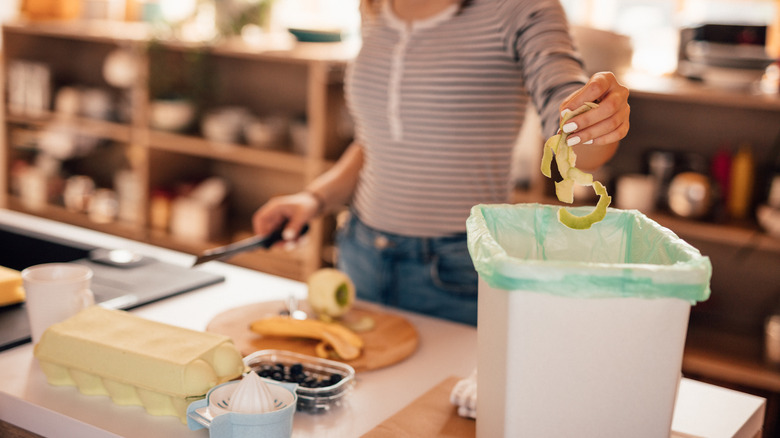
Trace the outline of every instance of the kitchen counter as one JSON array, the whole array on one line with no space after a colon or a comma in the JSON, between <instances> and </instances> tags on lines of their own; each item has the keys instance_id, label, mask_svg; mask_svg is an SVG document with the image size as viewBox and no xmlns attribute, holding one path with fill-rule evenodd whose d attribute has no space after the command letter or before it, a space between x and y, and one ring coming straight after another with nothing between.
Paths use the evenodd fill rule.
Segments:
<instances>
[{"instance_id":1,"label":"kitchen counter","mask_svg":"<svg viewBox=\"0 0 780 438\"><path fill-rule=\"evenodd\" d=\"M419 332L420 344L414 354L400 363L381 369L358 373L354 389L342 406L324 415L295 414L294 437L357 437L366 434L401 411L449 376L467 376L476 365L477 331L472 327L406 312L398 312L410 321ZM74 387L56 387L48 385L32 353L32 345L28 344L0 353L0 420L44 436L110 437L115 436L170 437L208 437L207 430L191 431L176 418L150 416L140 407L117 406L107 397L82 395ZM224 311L240 306L261 301L282 300L291 293L303 299L306 293L305 284L218 262L211 262L196 268L226 276L226 281L138 308L133 313L149 319L202 331L214 317ZM674 419L675 436L740 437L756 437L763 421L765 402L760 398L689 380L682 379ZM6 210L0 210L0 223L111 248L125 248L183 266L190 266L194 260L193 256Z\"/></svg>"}]
</instances>

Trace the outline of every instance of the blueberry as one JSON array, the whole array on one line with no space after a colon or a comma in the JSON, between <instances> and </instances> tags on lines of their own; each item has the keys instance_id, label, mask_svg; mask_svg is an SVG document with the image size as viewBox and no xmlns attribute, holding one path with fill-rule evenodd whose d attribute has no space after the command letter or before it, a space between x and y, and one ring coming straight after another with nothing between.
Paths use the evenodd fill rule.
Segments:
<instances>
[{"instance_id":1,"label":"blueberry","mask_svg":"<svg viewBox=\"0 0 780 438\"><path fill-rule=\"evenodd\" d=\"M298 363L297 363L290 366L290 374L295 375L304 373L304 368L302 364Z\"/></svg>"}]
</instances>

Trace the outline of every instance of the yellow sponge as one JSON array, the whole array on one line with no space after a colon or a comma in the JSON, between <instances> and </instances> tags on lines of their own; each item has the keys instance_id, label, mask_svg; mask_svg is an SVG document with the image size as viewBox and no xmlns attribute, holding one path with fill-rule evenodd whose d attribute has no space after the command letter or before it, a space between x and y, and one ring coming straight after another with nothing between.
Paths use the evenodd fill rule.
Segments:
<instances>
[{"instance_id":1,"label":"yellow sponge","mask_svg":"<svg viewBox=\"0 0 780 438\"><path fill-rule=\"evenodd\" d=\"M25 300L25 293L23 287L22 278L20 272L6 267L0 266L0 306L4 306L21 302Z\"/></svg>"}]
</instances>

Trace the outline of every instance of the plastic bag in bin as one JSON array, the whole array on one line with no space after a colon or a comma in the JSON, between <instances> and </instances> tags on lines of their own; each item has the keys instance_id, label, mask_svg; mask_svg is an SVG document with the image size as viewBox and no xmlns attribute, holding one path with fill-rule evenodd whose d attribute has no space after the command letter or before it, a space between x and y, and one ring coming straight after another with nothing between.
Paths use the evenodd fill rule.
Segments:
<instances>
[{"instance_id":1,"label":"plastic bag in bin","mask_svg":"<svg viewBox=\"0 0 780 438\"><path fill-rule=\"evenodd\" d=\"M557 218L557 206L537 204L475 205L467 221L468 245L475 268L483 279L493 287L510 290L518 289L574 297L669 297L682 299L691 303L707 300L710 294L711 265L709 259L670 230L659 225L636 210L609 209L605 219L586 230L575 230L562 225ZM571 212L582 215L593 207L574 207Z\"/></svg>"}]
</instances>

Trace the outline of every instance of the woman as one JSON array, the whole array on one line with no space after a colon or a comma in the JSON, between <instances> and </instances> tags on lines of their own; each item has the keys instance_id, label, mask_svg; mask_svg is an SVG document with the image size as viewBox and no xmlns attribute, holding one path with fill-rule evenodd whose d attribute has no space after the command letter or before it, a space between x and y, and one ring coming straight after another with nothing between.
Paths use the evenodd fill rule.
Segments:
<instances>
[{"instance_id":1,"label":"woman","mask_svg":"<svg viewBox=\"0 0 780 438\"><path fill-rule=\"evenodd\" d=\"M363 0L362 49L348 69L345 84L346 99L355 123L355 139L333 168L310 183L303 192L271 199L253 215L254 232L264 235L287 219L285 239L294 239L305 222L340 205L351 204L351 218L338 234L338 266L354 280L360 298L476 325L477 277L466 246L465 221L473 204L507 202L510 191L510 157L528 105L533 104L539 110L545 135L556 133L562 111L575 109L589 101L599 102L599 107L571 119L564 128L578 155L578 168L594 170L611 158L629 127L628 91L609 73L599 73L587 79L569 36L565 15L557 0Z\"/></svg>"}]
</instances>

